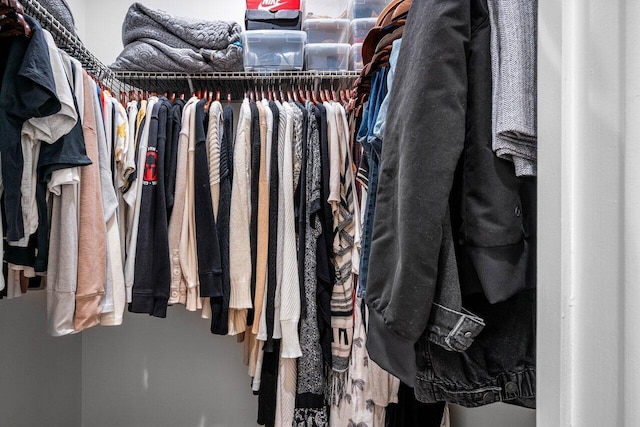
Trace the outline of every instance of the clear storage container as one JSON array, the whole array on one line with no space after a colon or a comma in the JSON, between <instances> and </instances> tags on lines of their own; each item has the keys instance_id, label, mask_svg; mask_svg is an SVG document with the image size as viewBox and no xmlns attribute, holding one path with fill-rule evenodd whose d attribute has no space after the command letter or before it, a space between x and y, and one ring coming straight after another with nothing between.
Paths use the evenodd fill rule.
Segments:
<instances>
[{"instance_id":1,"label":"clear storage container","mask_svg":"<svg viewBox=\"0 0 640 427\"><path fill-rule=\"evenodd\" d=\"M329 71L348 70L349 68L349 53L352 46L348 44L307 44L305 52L307 70Z\"/></svg>"},{"instance_id":2,"label":"clear storage container","mask_svg":"<svg viewBox=\"0 0 640 427\"><path fill-rule=\"evenodd\" d=\"M353 0L353 10L352 14L353 18L370 18L379 16L382 11L387 5L391 0Z\"/></svg>"},{"instance_id":3,"label":"clear storage container","mask_svg":"<svg viewBox=\"0 0 640 427\"><path fill-rule=\"evenodd\" d=\"M255 30L242 32L244 63L244 67L245 71L278 70L287 71L302 70L304 57L304 47L306 39L306 33L302 31L270 30Z\"/></svg>"},{"instance_id":4,"label":"clear storage container","mask_svg":"<svg viewBox=\"0 0 640 427\"><path fill-rule=\"evenodd\" d=\"M353 70L358 71L362 70L364 66L363 62L362 53L362 43L357 43L351 46L350 57L350 69Z\"/></svg>"},{"instance_id":5,"label":"clear storage container","mask_svg":"<svg viewBox=\"0 0 640 427\"><path fill-rule=\"evenodd\" d=\"M326 19L352 19L353 5L353 0L306 0L304 7L307 19L321 18Z\"/></svg>"},{"instance_id":6,"label":"clear storage container","mask_svg":"<svg viewBox=\"0 0 640 427\"><path fill-rule=\"evenodd\" d=\"M350 21L347 19L308 19L303 22L303 30L305 30L307 34L307 43L349 43L350 27Z\"/></svg>"},{"instance_id":7,"label":"clear storage container","mask_svg":"<svg viewBox=\"0 0 640 427\"><path fill-rule=\"evenodd\" d=\"M351 43L363 43L369 30L376 26L376 18L360 18L358 19L354 19L351 23Z\"/></svg>"}]
</instances>

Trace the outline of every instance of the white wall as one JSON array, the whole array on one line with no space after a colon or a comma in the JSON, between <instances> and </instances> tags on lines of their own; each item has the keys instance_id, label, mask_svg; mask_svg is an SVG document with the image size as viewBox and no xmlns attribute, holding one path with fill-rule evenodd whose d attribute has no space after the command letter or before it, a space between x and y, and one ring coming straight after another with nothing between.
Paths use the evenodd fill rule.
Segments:
<instances>
[{"instance_id":1,"label":"white wall","mask_svg":"<svg viewBox=\"0 0 640 427\"><path fill-rule=\"evenodd\" d=\"M87 5L85 0L67 0L67 3L71 9L73 13L76 26L77 33L81 40L85 41L86 31L86 15Z\"/></svg>"},{"instance_id":2,"label":"white wall","mask_svg":"<svg viewBox=\"0 0 640 427\"><path fill-rule=\"evenodd\" d=\"M139 427L235 427L256 425L257 411L257 398L252 395L247 369L243 364L243 344L238 344L234 338L214 336L209 331L209 321L200 318L199 314L187 312L182 305L169 308L166 320L138 314L126 314L124 326L109 328L94 328L84 333L82 347L83 369L82 386L83 391L82 426L89 427L134 426Z\"/></svg>"},{"instance_id":3,"label":"white wall","mask_svg":"<svg viewBox=\"0 0 640 427\"><path fill-rule=\"evenodd\" d=\"M81 420L81 381L82 369L81 346L82 338L78 335L59 338L52 338L46 334L46 296L44 291L33 291L20 298L11 300L0 300L0 425L10 427L33 427L37 426L58 427L79 427Z\"/></svg>"}]
</instances>

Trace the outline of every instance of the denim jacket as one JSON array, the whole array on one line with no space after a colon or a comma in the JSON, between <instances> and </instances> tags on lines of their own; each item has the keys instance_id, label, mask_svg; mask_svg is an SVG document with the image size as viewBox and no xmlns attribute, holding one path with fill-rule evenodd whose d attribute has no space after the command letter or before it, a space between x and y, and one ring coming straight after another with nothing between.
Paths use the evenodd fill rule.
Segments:
<instances>
[{"instance_id":1,"label":"denim jacket","mask_svg":"<svg viewBox=\"0 0 640 427\"><path fill-rule=\"evenodd\" d=\"M535 275L535 183L517 178L510 163L496 157L492 152L490 27L486 0L426 0L413 3L406 25L387 116L372 239L366 300L370 311L368 349L372 359L406 383L415 386L417 398L427 403L444 400L467 406L476 406L502 400L533 407L535 394Z\"/></svg>"}]
</instances>

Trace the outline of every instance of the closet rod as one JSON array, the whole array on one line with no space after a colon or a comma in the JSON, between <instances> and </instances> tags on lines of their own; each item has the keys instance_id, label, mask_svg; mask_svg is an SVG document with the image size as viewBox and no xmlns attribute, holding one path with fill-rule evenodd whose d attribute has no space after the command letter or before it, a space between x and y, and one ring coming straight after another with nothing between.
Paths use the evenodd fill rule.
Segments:
<instances>
[{"instance_id":1,"label":"closet rod","mask_svg":"<svg viewBox=\"0 0 640 427\"><path fill-rule=\"evenodd\" d=\"M115 76L118 80L147 91L185 93L191 93L195 90L219 90L229 95L236 100L242 99L244 93L258 88L280 90L292 89L298 87L305 87L311 89L351 89L354 81L359 77L360 73L356 71L272 71L250 72L216 72L194 73L166 72L135 72L131 71L123 72L115 71Z\"/></svg>"}]
</instances>

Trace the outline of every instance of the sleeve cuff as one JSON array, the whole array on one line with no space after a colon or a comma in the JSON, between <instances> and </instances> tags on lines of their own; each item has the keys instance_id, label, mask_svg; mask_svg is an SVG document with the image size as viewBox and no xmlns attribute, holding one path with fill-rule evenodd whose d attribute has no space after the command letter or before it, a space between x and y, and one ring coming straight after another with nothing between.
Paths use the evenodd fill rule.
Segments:
<instances>
[{"instance_id":1,"label":"sleeve cuff","mask_svg":"<svg viewBox=\"0 0 640 427\"><path fill-rule=\"evenodd\" d=\"M281 321L282 335L282 345L281 356L282 358L293 359L298 358L302 356L299 340L298 329L298 320L290 320L288 321Z\"/></svg>"},{"instance_id":2,"label":"sleeve cuff","mask_svg":"<svg viewBox=\"0 0 640 427\"><path fill-rule=\"evenodd\" d=\"M370 358L386 371L398 378L404 383L410 387L414 386L417 369L416 363L415 342L401 337L393 332L386 323L384 318L381 314L371 307L369 307L369 325L367 337L367 348Z\"/></svg>"},{"instance_id":3,"label":"sleeve cuff","mask_svg":"<svg viewBox=\"0 0 640 427\"><path fill-rule=\"evenodd\" d=\"M244 280L231 281L230 303L229 307L235 309L249 309L253 308L252 303L251 294L250 281L242 279Z\"/></svg>"}]
</instances>

